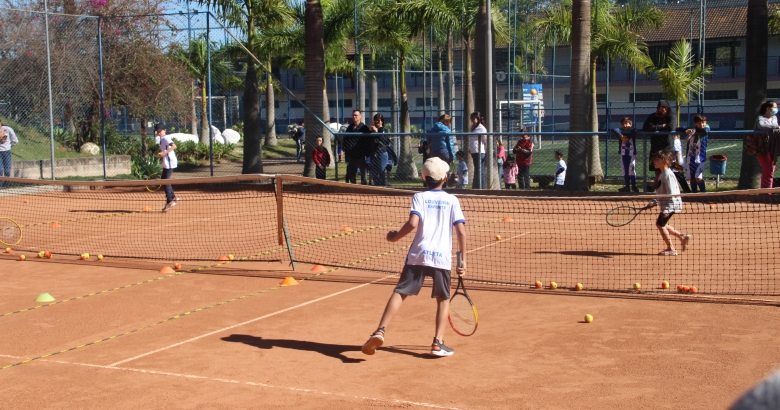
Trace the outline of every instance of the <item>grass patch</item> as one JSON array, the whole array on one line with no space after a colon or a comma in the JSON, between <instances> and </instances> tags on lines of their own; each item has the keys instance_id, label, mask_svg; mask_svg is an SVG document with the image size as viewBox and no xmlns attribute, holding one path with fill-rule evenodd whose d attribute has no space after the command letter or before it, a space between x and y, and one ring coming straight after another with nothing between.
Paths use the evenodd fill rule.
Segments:
<instances>
[{"instance_id":1,"label":"grass patch","mask_svg":"<svg viewBox=\"0 0 780 410\"><path fill-rule=\"evenodd\" d=\"M28 160L51 159L51 141L50 136L33 127L27 127L9 119L3 118L3 124L12 128L15 132L19 140L18 144L11 149L13 160ZM54 154L55 158L94 157L91 155L70 150L55 141L54 144Z\"/></svg>"}]
</instances>

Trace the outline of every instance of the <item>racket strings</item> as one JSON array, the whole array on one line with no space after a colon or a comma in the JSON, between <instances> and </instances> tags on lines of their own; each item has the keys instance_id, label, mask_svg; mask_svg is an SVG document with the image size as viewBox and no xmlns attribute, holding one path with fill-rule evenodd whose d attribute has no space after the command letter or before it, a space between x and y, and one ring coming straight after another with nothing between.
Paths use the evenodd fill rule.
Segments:
<instances>
[{"instance_id":1,"label":"racket strings","mask_svg":"<svg viewBox=\"0 0 780 410\"><path fill-rule=\"evenodd\" d=\"M7 245L15 245L20 241L21 237L21 229L16 223L9 219L5 218L0 218L0 242Z\"/></svg>"},{"instance_id":2,"label":"racket strings","mask_svg":"<svg viewBox=\"0 0 780 410\"><path fill-rule=\"evenodd\" d=\"M637 212L634 208L630 207L621 206L610 211L607 215L607 222L611 225L617 226L624 225L632 221L636 216Z\"/></svg>"},{"instance_id":3,"label":"racket strings","mask_svg":"<svg viewBox=\"0 0 780 410\"><path fill-rule=\"evenodd\" d=\"M472 305L464 295L460 294L456 294L450 301L450 305L449 312L452 325L454 328L462 333L471 333L476 325L476 319Z\"/></svg>"}]
</instances>

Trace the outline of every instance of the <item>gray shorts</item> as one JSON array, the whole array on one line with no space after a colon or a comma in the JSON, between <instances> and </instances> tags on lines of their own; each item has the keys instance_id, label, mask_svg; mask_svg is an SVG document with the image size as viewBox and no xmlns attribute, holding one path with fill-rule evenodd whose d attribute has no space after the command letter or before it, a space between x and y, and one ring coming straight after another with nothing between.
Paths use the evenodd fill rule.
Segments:
<instances>
[{"instance_id":1,"label":"gray shorts","mask_svg":"<svg viewBox=\"0 0 780 410\"><path fill-rule=\"evenodd\" d=\"M410 265L406 264L403 269L398 284L393 292L405 295L410 295L417 296L422 287L425 277L433 277L433 284L431 297L436 298L449 299L451 282L450 274L450 270L446 270L427 266L417 265Z\"/></svg>"}]
</instances>

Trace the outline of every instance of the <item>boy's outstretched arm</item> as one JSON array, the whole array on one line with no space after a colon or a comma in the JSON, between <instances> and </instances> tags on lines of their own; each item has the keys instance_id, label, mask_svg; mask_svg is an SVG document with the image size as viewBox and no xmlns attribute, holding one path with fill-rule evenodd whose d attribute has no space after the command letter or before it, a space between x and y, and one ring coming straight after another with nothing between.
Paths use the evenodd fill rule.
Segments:
<instances>
[{"instance_id":1,"label":"boy's outstretched arm","mask_svg":"<svg viewBox=\"0 0 780 410\"><path fill-rule=\"evenodd\" d=\"M457 223L455 226L456 234L458 241L458 249L462 256L462 266L456 268L457 275L464 276L466 272L466 232L464 223Z\"/></svg>"},{"instance_id":2,"label":"boy's outstretched arm","mask_svg":"<svg viewBox=\"0 0 780 410\"><path fill-rule=\"evenodd\" d=\"M399 231L392 231L388 232L387 237L387 241L391 242L395 242L401 239L408 234L417 228L420 218L416 213L412 213L409 217L408 221L403 225Z\"/></svg>"}]
</instances>

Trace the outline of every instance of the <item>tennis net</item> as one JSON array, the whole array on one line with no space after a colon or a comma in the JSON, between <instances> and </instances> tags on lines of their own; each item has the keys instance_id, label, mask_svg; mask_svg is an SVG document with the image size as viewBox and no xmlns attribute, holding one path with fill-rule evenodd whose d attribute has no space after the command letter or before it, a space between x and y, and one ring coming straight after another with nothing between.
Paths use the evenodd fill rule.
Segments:
<instances>
[{"instance_id":1,"label":"tennis net","mask_svg":"<svg viewBox=\"0 0 780 410\"><path fill-rule=\"evenodd\" d=\"M8 179L13 186L0 191L1 216L15 220L22 227L22 240L11 248L31 252L45 251L74 256L87 252L125 260L214 261L221 255L233 254L237 260L289 260L291 254L296 262L395 274L401 270L412 235L394 244L385 240L388 230L398 230L408 218L413 191L359 186L292 176L249 175L223 178L170 180L180 203L163 214L164 190L150 192L143 181L103 182L44 182ZM457 194L466 218L468 279L489 288L515 287L534 288L538 280L546 290L555 281L561 293L581 282L585 291L635 292L641 294L674 294L678 285L694 287L702 294L745 295L780 295L776 257L780 243L780 189L682 195L683 212L672 217L668 224L692 237L685 252L677 238L670 238L679 255L670 258L657 254L666 247L655 225L659 208L642 211L633 222L619 228L608 225L604 216L617 206L644 207L654 195L617 196L560 194L556 197L532 196L527 192L504 192L485 195ZM660 288L663 282L669 282L669 289Z\"/></svg>"}]
</instances>

